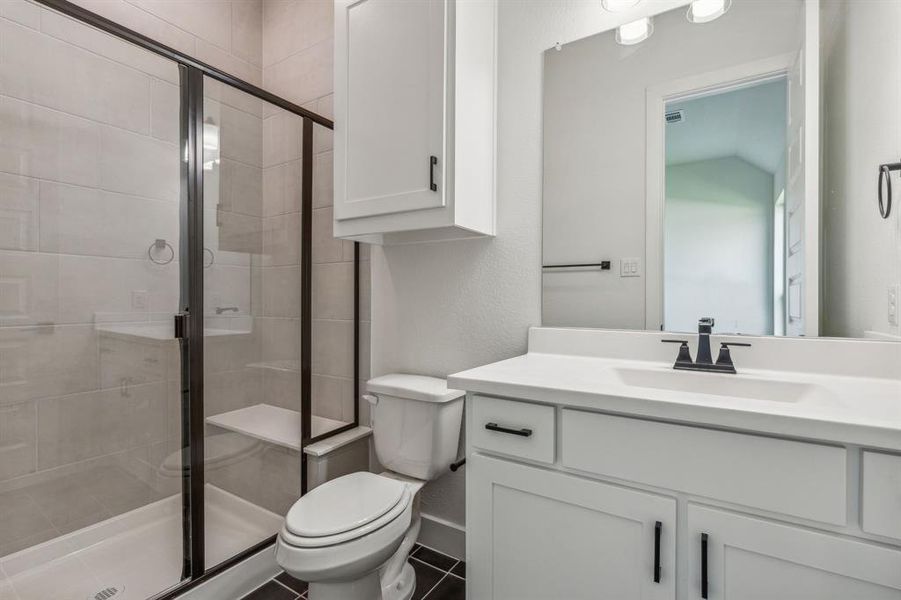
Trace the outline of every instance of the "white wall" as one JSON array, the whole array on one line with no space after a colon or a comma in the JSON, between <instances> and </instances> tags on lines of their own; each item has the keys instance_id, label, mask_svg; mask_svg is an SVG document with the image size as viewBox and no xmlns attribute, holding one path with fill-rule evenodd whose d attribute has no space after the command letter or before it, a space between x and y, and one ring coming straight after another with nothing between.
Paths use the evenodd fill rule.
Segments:
<instances>
[{"instance_id":1,"label":"white wall","mask_svg":"<svg viewBox=\"0 0 901 600\"><path fill-rule=\"evenodd\" d=\"M901 87L898 75L901 70L901 38L897 35L901 22L901 2L851 2L828 0L825 4L823 46L823 174L823 311L822 335L863 337L869 331L901 336L901 328L889 324L887 317L887 289L901 282L901 185L897 173L892 175L895 192L895 207L889 220L882 220L877 211L877 170L879 164L898 160L901 137Z\"/></svg>"},{"instance_id":2,"label":"white wall","mask_svg":"<svg viewBox=\"0 0 901 600\"><path fill-rule=\"evenodd\" d=\"M527 327L540 324L541 287L540 266L542 163L542 86L543 52L559 41L578 39L642 15L663 10L685 3L679 0L643 3L638 9L616 15L603 12L595 0L552 0L537 2L501 0L499 12L498 187L497 200L498 232L496 238L421 245L372 249L372 374L400 371L445 376L460 370L517 355L525 351ZM423 512L459 525L464 524L464 469L430 484L423 492Z\"/></svg>"},{"instance_id":3,"label":"white wall","mask_svg":"<svg viewBox=\"0 0 901 600\"><path fill-rule=\"evenodd\" d=\"M696 332L698 318L704 316L715 317L717 331L759 335L773 334L773 175L737 157L726 157L668 166L666 170L664 321L666 331Z\"/></svg>"},{"instance_id":4,"label":"white wall","mask_svg":"<svg viewBox=\"0 0 901 600\"><path fill-rule=\"evenodd\" d=\"M617 46L610 32L564 46L560 52L550 51L545 56L545 138L544 261L549 264L613 260L613 269L607 272L550 273L545 276L544 324L643 329L645 325L645 290L644 267L640 277L620 278L619 259L638 256L645 266L645 215L646 91L649 86L798 50L801 3L736 0L728 13L711 24L691 25L681 9L655 17L655 31L650 39L634 47Z\"/></svg>"}]
</instances>

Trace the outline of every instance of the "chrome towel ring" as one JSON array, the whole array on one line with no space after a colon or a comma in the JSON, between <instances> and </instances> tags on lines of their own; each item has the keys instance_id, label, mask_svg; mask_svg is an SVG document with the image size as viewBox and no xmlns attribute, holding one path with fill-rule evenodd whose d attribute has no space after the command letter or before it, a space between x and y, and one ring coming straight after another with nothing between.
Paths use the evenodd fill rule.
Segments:
<instances>
[{"instance_id":1,"label":"chrome towel ring","mask_svg":"<svg viewBox=\"0 0 901 600\"><path fill-rule=\"evenodd\" d=\"M890 216L892 208L892 187L890 175L892 171L901 170L901 162L883 164L879 166L878 187L878 203L879 213L882 218L886 219ZM885 196L883 193L883 186L886 190Z\"/></svg>"},{"instance_id":2,"label":"chrome towel ring","mask_svg":"<svg viewBox=\"0 0 901 600\"><path fill-rule=\"evenodd\" d=\"M148 258L154 263L158 265L166 265L172 262L175 256L173 247L164 239L156 239L149 247L147 251ZM162 259L154 258L154 249L158 253L164 252L163 251L168 248L170 256L166 259Z\"/></svg>"},{"instance_id":3,"label":"chrome towel ring","mask_svg":"<svg viewBox=\"0 0 901 600\"><path fill-rule=\"evenodd\" d=\"M165 239L156 239L148 248L147 253L148 257L154 264L161 265L166 265L172 262L175 256L174 249ZM204 261L203 268L209 268L215 263L215 254L211 249L204 247L203 251L205 256L209 255L209 261ZM169 254L168 258L162 258L154 257L154 251L158 254L162 252L168 248Z\"/></svg>"}]
</instances>

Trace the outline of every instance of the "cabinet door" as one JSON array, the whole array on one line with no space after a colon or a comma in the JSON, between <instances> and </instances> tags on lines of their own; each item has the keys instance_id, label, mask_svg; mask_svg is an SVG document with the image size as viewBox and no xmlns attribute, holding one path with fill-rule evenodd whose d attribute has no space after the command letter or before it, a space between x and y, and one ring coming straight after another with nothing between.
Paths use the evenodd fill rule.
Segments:
<instances>
[{"instance_id":1,"label":"cabinet door","mask_svg":"<svg viewBox=\"0 0 901 600\"><path fill-rule=\"evenodd\" d=\"M468 597L483 600L672 600L675 596L675 500L569 475L475 454L467 462ZM659 524L659 560L655 562L657 521ZM660 566L659 582L655 582L655 564Z\"/></svg>"},{"instance_id":2,"label":"cabinet door","mask_svg":"<svg viewBox=\"0 0 901 600\"><path fill-rule=\"evenodd\" d=\"M444 170L445 82L445 29L449 0L337 0L335 7L335 186L334 215L336 219L358 218L444 206L445 199Z\"/></svg>"},{"instance_id":3,"label":"cabinet door","mask_svg":"<svg viewBox=\"0 0 901 600\"><path fill-rule=\"evenodd\" d=\"M901 600L901 550L881 546L783 524L690 504L688 508L688 534L689 574L687 599L739 600ZM703 538L706 533L707 594L703 594Z\"/></svg>"}]
</instances>

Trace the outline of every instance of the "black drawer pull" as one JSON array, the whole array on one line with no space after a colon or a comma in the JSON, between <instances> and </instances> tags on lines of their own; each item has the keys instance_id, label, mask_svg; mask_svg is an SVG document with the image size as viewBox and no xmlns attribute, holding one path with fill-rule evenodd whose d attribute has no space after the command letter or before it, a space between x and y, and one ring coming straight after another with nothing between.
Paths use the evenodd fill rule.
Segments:
<instances>
[{"instance_id":1,"label":"black drawer pull","mask_svg":"<svg viewBox=\"0 0 901 600\"><path fill-rule=\"evenodd\" d=\"M708 534L702 532L701 537L701 599L707 599L708 597Z\"/></svg>"},{"instance_id":2,"label":"black drawer pull","mask_svg":"<svg viewBox=\"0 0 901 600\"><path fill-rule=\"evenodd\" d=\"M431 191L437 191L439 186L435 183L434 172L434 168L437 164L438 160L436 156L432 155L429 159L429 186Z\"/></svg>"},{"instance_id":3,"label":"black drawer pull","mask_svg":"<svg viewBox=\"0 0 901 600\"><path fill-rule=\"evenodd\" d=\"M654 566L653 579L655 583L659 583L661 578L660 547L662 527L662 523L660 521L656 521L655 525L654 540Z\"/></svg>"},{"instance_id":4,"label":"black drawer pull","mask_svg":"<svg viewBox=\"0 0 901 600\"><path fill-rule=\"evenodd\" d=\"M532 434L532 430L527 428L513 429L501 426L495 423L488 423L485 425L485 429L493 431L515 435L525 437L530 437Z\"/></svg>"}]
</instances>

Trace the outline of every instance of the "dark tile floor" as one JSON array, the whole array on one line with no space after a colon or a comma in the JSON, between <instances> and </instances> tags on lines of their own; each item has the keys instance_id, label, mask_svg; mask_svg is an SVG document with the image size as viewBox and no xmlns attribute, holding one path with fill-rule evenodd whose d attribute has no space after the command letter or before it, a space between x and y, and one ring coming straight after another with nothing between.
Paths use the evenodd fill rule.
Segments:
<instances>
[{"instance_id":1,"label":"dark tile floor","mask_svg":"<svg viewBox=\"0 0 901 600\"><path fill-rule=\"evenodd\" d=\"M411 563L416 573L416 587L411 600L465 600L465 563L427 547L416 544L411 553ZM307 600L307 584L293 578L286 573L282 573L246 596L241 600Z\"/></svg>"}]
</instances>

